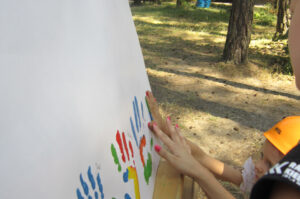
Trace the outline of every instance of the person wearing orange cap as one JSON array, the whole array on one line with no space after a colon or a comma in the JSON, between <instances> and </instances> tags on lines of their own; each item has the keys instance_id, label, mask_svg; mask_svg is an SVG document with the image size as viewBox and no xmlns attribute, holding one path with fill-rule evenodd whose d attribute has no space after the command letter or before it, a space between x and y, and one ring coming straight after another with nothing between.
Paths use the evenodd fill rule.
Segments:
<instances>
[{"instance_id":1,"label":"person wearing orange cap","mask_svg":"<svg viewBox=\"0 0 300 199\"><path fill-rule=\"evenodd\" d=\"M285 155L295 146L297 145L299 141L300 125L300 116L288 116L290 117L286 117L271 128L271 129L264 133L264 135L281 153Z\"/></svg>"},{"instance_id":2,"label":"person wearing orange cap","mask_svg":"<svg viewBox=\"0 0 300 199\"><path fill-rule=\"evenodd\" d=\"M269 147L264 147L264 150L268 149L273 147L274 148L281 153L274 152L276 150L271 150L273 151L273 156L275 157L279 156L278 157L286 155L291 149L299 143L300 137L300 116L290 116L285 118L272 127L271 129L264 133L264 135L267 139L264 145L273 145ZM274 162L267 162L268 166L263 162L266 161L262 159L256 163L255 167L255 171L256 175L255 178L256 180L266 173L265 172L269 169L271 165L274 165ZM265 154L269 152L264 151L264 155Z\"/></svg>"},{"instance_id":3,"label":"person wearing orange cap","mask_svg":"<svg viewBox=\"0 0 300 199\"><path fill-rule=\"evenodd\" d=\"M273 166L287 154L293 147L297 145L300 139L300 116L292 116L286 117L273 126L273 127L264 133L266 140L262 148L261 159L254 165L251 158L246 161L242 172L239 170L212 157L207 154L197 145L181 136L178 125L172 127L171 118L167 117L166 121L163 121L158 111L157 104L151 92L148 92L146 97L155 122L149 123L149 127L162 141L166 145L170 152L164 149L159 146L155 146L155 150L164 158L169 161L176 168L183 173L195 179L204 190L210 198L218 198L222 195L222 198L233 198L233 196L218 182L216 178L230 182L240 187L243 192L247 195L249 194L255 182L260 178Z\"/></svg>"},{"instance_id":4,"label":"person wearing orange cap","mask_svg":"<svg viewBox=\"0 0 300 199\"><path fill-rule=\"evenodd\" d=\"M155 146L155 149L160 156L164 158L180 172L193 178L202 188L210 199L233 199L234 197L218 182L216 178L231 182L242 187L246 191L250 191L254 182L256 181L290 151L300 141L300 116L292 116L285 118L278 123L264 134L266 138L263 148L261 160L257 162L254 167L251 160L245 162L243 173L226 164L207 155L200 147L183 137L180 133L178 126L173 127L169 116L166 121L161 118L156 101L151 92L147 92L146 98L149 104L150 109L155 122L149 124L149 128L156 134L169 150L167 150L158 145ZM289 43L290 55L296 82L297 89L300 89L300 57L298 54L300 51L300 27L300 5L298 0L292 0L291 7L293 15L289 32ZM255 177L253 178L253 173Z\"/></svg>"},{"instance_id":5,"label":"person wearing orange cap","mask_svg":"<svg viewBox=\"0 0 300 199\"><path fill-rule=\"evenodd\" d=\"M300 165L300 143L298 145L288 152L282 160L281 160L273 167L261 178L255 184L251 192L250 199L300 199L300 169L299 171Z\"/></svg>"}]
</instances>

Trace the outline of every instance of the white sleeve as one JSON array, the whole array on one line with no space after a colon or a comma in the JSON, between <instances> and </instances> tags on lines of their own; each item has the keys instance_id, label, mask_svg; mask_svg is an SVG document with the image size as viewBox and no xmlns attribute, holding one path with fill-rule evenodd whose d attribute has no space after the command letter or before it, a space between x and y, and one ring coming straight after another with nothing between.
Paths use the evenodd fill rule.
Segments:
<instances>
[{"instance_id":1,"label":"white sleeve","mask_svg":"<svg viewBox=\"0 0 300 199\"><path fill-rule=\"evenodd\" d=\"M242 172L243 181L241 185L240 186L241 191L243 191L245 193L250 193L252 188L254 184L255 174L255 166L251 157L250 157L245 161Z\"/></svg>"}]
</instances>

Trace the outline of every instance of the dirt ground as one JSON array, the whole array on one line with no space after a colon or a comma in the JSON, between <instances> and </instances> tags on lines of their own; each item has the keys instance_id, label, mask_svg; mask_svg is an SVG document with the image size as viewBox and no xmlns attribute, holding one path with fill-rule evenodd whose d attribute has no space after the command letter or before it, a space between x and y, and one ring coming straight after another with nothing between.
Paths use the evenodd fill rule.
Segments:
<instances>
[{"instance_id":1,"label":"dirt ground","mask_svg":"<svg viewBox=\"0 0 300 199\"><path fill-rule=\"evenodd\" d=\"M150 58L146 56L146 65L149 64L147 70L151 86L154 94L160 104L161 112L166 116L171 116L173 122L179 124L187 138L195 142L208 153L214 157L240 168L248 157L257 152L264 141L263 132L267 130L278 121L285 116L292 115L300 115L299 96L300 92L296 88L294 84L294 79L292 76L271 74L250 61L249 65L243 66L236 66L218 61L217 57L220 56L218 52L214 51L214 47L208 45L202 46L196 49L200 56L198 57L166 57L159 57L153 56ZM242 198L240 192L234 186L226 185L237 198ZM181 49L174 47L174 52L180 54ZM204 198L202 194L199 194L199 198ZM156 67L151 67L154 62Z\"/></svg>"},{"instance_id":2,"label":"dirt ground","mask_svg":"<svg viewBox=\"0 0 300 199\"><path fill-rule=\"evenodd\" d=\"M259 151L264 140L263 133L284 117L290 115L300 115L300 92L296 89L293 76L271 73L270 69L264 66L265 62L261 62L255 58L259 50L263 49L259 57L269 56L268 53L283 49L280 45L270 46L273 41L258 38L255 34L260 31L267 31L262 28L256 29L250 47L249 61L248 65L238 66L220 61L226 37L226 32L219 34L210 34L203 32L180 29L180 25L169 17L157 17L148 13L146 17L136 11L134 17L152 90L160 105L161 112L166 116L171 116L172 121L179 124L185 136L196 143L210 155L240 169L246 159ZM241 194L237 188L228 184L223 184L238 198L242 198ZM198 198L204 198L200 193Z\"/></svg>"},{"instance_id":3,"label":"dirt ground","mask_svg":"<svg viewBox=\"0 0 300 199\"><path fill-rule=\"evenodd\" d=\"M299 92L295 87L293 77L289 76L267 74L251 63L248 66L238 67L228 64L224 64L224 68L214 67L215 62L204 59L199 59L196 64L191 66L188 62L188 60L179 59L166 59L154 69L148 68L147 70L153 92L160 104L161 112L166 116L171 116L173 122L178 124L183 130L185 136L196 143L209 154L236 167L240 168L248 157L257 152L260 148L264 140L263 132L267 130L284 116L300 114L299 97ZM230 186L231 191L239 198L241 197L237 190Z\"/></svg>"}]
</instances>

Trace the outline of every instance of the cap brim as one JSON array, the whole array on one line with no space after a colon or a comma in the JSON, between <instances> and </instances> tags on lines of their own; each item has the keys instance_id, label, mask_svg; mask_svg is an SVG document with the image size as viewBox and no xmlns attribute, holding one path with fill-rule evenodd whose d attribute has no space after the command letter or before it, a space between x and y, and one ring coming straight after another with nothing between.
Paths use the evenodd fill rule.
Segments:
<instances>
[{"instance_id":1,"label":"cap brim","mask_svg":"<svg viewBox=\"0 0 300 199\"><path fill-rule=\"evenodd\" d=\"M282 154L286 155L288 151L288 147L285 146L283 142L282 138L281 138L277 135L273 133L272 134L272 130L268 130L270 131L265 132L264 135L272 145L276 147Z\"/></svg>"}]
</instances>

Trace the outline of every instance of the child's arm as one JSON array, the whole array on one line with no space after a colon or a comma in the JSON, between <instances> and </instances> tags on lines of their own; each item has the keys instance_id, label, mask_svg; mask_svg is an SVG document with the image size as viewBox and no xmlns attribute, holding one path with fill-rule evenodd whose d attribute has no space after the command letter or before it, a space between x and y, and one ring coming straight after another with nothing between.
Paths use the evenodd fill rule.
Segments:
<instances>
[{"instance_id":1,"label":"child's arm","mask_svg":"<svg viewBox=\"0 0 300 199\"><path fill-rule=\"evenodd\" d=\"M222 180L230 182L235 184L239 186L242 182L243 181L241 172L237 169L233 168L233 167L218 160L210 156L203 151L199 146L192 142L186 139L187 142L191 149L192 154L198 162L202 164L205 168L209 169L216 177Z\"/></svg>"},{"instance_id":2,"label":"child's arm","mask_svg":"<svg viewBox=\"0 0 300 199\"><path fill-rule=\"evenodd\" d=\"M242 176L240 171L206 154L199 146L192 142L186 139L185 139L191 150L191 153L197 161L210 171L218 178L235 184L239 186L242 182ZM150 91L147 91L146 94L147 103L148 103L150 110L154 120L162 131L170 137L170 133L168 130L166 122L163 119L159 111L158 105L153 95ZM149 127L152 131L153 129L152 122L151 124L150 122Z\"/></svg>"},{"instance_id":3,"label":"child's arm","mask_svg":"<svg viewBox=\"0 0 300 199\"><path fill-rule=\"evenodd\" d=\"M153 131L169 150L169 151L155 144L155 149L159 155L166 159L170 164L180 172L193 178L201 187L205 191L207 195L210 199L234 199L234 197L219 183L211 172L203 166L192 156L190 147L186 142L186 140L180 133L178 128L172 127L171 121L167 121L167 125L169 129L170 136L168 136L160 130L156 124L153 125Z\"/></svg>"}]
</instances>

